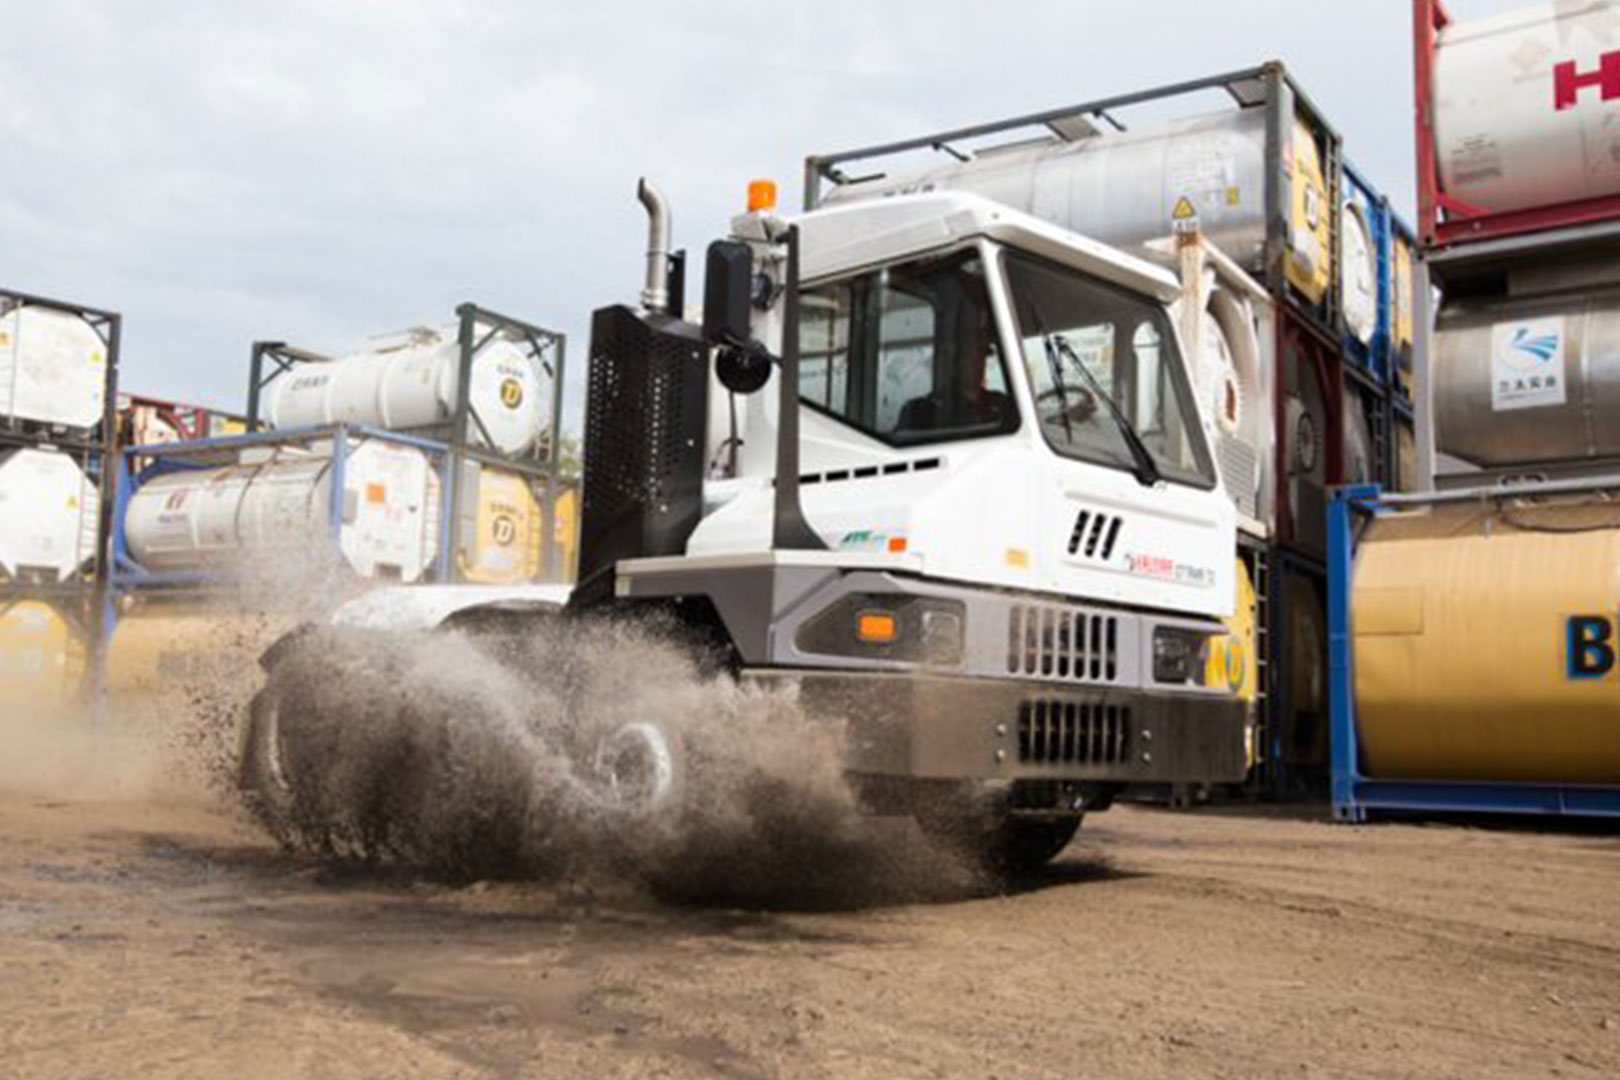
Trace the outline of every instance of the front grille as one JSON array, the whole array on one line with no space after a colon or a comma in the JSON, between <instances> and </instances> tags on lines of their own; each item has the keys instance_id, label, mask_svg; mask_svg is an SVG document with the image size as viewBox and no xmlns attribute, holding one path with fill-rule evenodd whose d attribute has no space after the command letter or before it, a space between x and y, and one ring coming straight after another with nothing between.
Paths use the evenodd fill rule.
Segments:
<instances>
[{"instance_id":1,"label":"front grille","mask_svg":"<svg viewBox=\"0 0 1620 1080\"><path fill-rule=\"evenodd\" d=\"M1054 606L1013 605L1009 618L1007 670L1010 674L1077 681L1114 681L1118 676L1119 630L1117 618Z\"/></svg>"},{"instance_id":2,"label":"front grille","mask_svg":"<svg viewBox=\"0 0 1620 1080\"><path fill-rule=\"evenodd\" d=\"M1018 732L1019 761L1024 763L1086 765L1123 765L1130 759L1131 725L1130 708L1125 706L1037 699L1020 705Z\"/></svg>"}]
</instances>

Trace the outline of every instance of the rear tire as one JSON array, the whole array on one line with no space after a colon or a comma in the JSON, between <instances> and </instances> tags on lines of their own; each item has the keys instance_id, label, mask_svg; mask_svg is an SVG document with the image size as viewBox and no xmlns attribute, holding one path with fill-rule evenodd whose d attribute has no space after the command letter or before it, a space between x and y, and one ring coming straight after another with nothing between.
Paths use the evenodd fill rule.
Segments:
<instances>
[{"instance_id":1,"label":"rear tire","mask_svg":"<svg viewBox=\"0 0 1620 1080\"><path fill-rule=\"evenodd\" d=\"M293 832L293 816L296 794L281 722L282 699L272 686L257 692L250 705L248 723L243 739L238 772L238 786L254 814L278 841L289 842Z\"/></svg>"}]
</instances>

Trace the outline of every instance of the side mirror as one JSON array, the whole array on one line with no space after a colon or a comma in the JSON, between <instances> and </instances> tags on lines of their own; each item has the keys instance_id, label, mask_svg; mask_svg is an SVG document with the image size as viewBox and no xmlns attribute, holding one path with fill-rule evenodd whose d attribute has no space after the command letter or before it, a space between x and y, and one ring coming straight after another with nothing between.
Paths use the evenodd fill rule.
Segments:
<instances>
[{"instance_id":1,"label":"side mirror","mask_svg":"<svg viewBox=\"0 0 1620 1080\"><path fill-rule=\"evenodd\" d=\"M703 319L703 337L710 345L746 345L751 339L752 252L745 242L721 240L710 243L706 258Z\"/></svg>"}]
</instances>

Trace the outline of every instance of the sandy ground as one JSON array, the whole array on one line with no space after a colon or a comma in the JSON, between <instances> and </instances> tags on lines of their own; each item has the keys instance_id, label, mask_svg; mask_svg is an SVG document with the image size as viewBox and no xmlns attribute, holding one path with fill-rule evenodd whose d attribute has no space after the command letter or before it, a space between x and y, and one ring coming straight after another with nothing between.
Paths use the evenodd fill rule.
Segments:
<instances>
[{"instance_id":1,"label":"sandy ground","mask_svg":"<svg viewBox=\"0 0 1620 1080\"><path fill-rule=\"evenodd\" d=\"M1388 825L1357 829L1278 817L1120 808L1094 817L1051 871L1004 894L962 882L941 884L925 901L828 911L749 911L668 907L624 889L496 884L448 887L398 872L328 865L280 852L237 814L182 799L64 798L0 783L0 1075L11 1077L959 1076L1502 1077L1620 1075L1620 835Z\"/></svg>"}]
</instances>

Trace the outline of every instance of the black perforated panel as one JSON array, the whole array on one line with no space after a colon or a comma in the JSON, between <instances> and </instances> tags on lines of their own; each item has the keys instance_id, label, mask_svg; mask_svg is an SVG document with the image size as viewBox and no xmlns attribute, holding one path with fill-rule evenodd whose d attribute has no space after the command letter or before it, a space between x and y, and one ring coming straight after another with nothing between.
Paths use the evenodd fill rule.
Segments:
<instances>
[{"instance_id":1,"label":"black perforated panel","mask_svg":"<svg viewBox=\"0 0 1620 1080\"><path fill-rule=\"evenodd\" d=\"M598 310L593 317L587 393L580 574L582 583L624 558L684 554L686 542L701 516L704 432L707 389L706 355L698 326L617 306Z\"/></svg>"}]
</instances>

